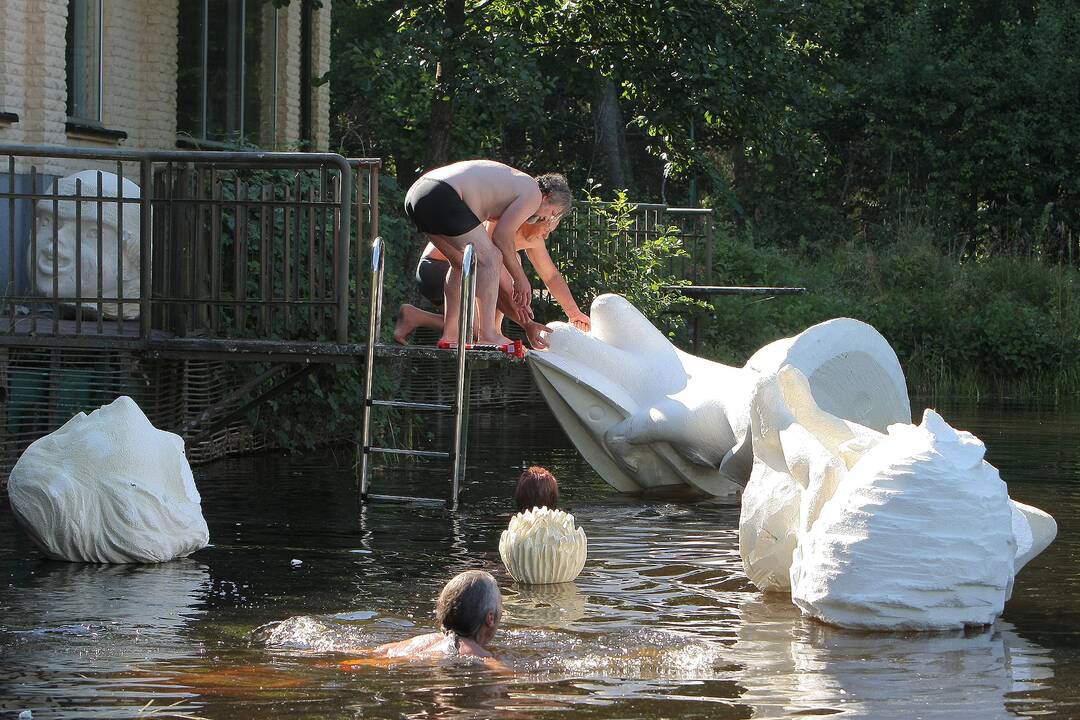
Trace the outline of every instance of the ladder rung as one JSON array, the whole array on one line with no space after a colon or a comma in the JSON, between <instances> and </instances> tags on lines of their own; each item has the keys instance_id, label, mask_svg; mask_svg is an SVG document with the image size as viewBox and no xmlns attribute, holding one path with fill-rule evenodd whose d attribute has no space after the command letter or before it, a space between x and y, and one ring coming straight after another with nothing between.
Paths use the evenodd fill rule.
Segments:
<instances>
[{"instance_id":1,"label":"ladder rung","mask_svg":"<svg viewBox=\"0 0 1080 720\"><path fill-rule=\"evenodd\" d=\"M421 457L443 459L449 459L452 453L446 452L389 448L373 447L369 446L364 448L364 451L370 453L379 453Z\"/></svg>"},{"instance_id":2,"label":"ladder rung","mask_svg":"<svg viewBox=\"0 0 1080 720\"><path fill-rule=\"evenodd\" d=\"M372 400L370 404L377 406L423 410L431 410L450 411L454 409L454 405L448 404L429 403L388 400Z\"/></svg>"},{"instance_id":3,"label":"ladder rung","mask_svg":"<svg viewBox=\"0 0 1080 720\"><path fill-rule=\"evenodd\" d=\"M446 500L433 498L372 494L369 494L362 498L366 501L378 501L396 503L434 505L442 507L446 507L447 503Z\"/></svg>"}]
</instances>

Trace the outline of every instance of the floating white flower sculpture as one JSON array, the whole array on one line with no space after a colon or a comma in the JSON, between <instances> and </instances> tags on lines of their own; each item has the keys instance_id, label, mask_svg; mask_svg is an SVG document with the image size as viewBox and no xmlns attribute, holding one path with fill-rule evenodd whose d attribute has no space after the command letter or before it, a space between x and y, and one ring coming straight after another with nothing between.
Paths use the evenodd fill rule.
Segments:
<instances>
[{"instance_id":1,"label":"floating white flower sculpture","mask_svg":"<svg viewBox=\"0 0 1080 720\"><path fill-rule=\"evenodd\" d=\"M752 403L751 439L756 460L752 478L744 493L739 544L748 576L762 590L790 590L793 601L805 614L838 626L884 630L935 630L993 623L1010 595L1015 573L1053 540L1057 524L1045 512L1011 501L997 470L984 460L985 445L969 432L953 430L936 412L927 409L919 426L898 422L884 434L831 415L818 407L805 377L790 365L760 381Z\"/></svg>"},{"instance_id":2,"label":"floating white flower sculpture","mask_svg":"<svg viewBox=\"0 0 1080 720\"><path fill-rule=\"evenodd\" d=\"M587 556L587 541L584 531L579 527L575 527L574 517L566 512L542 507L531 509L513 516L507 529L501 535L499 546L500 556L513 578L519 582L527 584L549 584L570 582L580 574Z\"/></svg>"},{"instance_id":3,"label":"floating white flower sculpture","mask_svg":"<svg viewBox=\"0 0 1080 720\"><path fill-rule=\"evenodd\" d=\"M753 355L743 368L730 367L679 351L628 301L617 295L601 295L591 305L592 331L586 334L567 324L553 323L549 351L529 354L530 366L543 396L580 453L609 484L623 491L687 483L715 496L734 495L748 482L754 458L748 441L750 401L758 378L790 363L808 376L818 402L831 413L883 431L890 423L911 421L906 383L894 351L875 329L857 320L842 318L815 325L797 336L772 342Z\"/></svg>"},{"instance_id":4,"label":"floating white flower sculpture","mask_svg":"<svg viewBox=\"0 0 1080 720\"><path fill-rule=\"evenodd\" d=\"M52 559L99 563L129 563L162 562L187 555L209 544L208 528L201 512L201 501L179 436L155 428L132 399L125 396L88 414L80 412L58 430L32 443L17 461L8 481L9 498L16 518L43 552Z\"/></svg>"}]
</instances>

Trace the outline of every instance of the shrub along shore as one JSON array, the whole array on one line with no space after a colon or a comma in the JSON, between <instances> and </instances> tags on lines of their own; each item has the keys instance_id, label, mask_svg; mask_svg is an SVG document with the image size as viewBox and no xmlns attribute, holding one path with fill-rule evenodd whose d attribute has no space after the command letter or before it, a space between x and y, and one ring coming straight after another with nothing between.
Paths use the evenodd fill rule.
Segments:
<instances>
[{"instance_id":1,"label":"shrub along shore","mask_svg":"<svg viewBox=\"0 0 1080 720\"><path fill-rule=\"evenodd\" d=\"M1080 271L1026 257L995 257L960 261L941 252L930 231L918 226L903 227L891 241L790 249L756 245L732 232L717 240L714 273L720 284L806 286L808 294L772 298L716 297L704 341L706 355L724 363L742 363L755 350L773 339L797 333L814 323L841 316L857 318L876 327L896 350L912 391L920 395L980 398L1003 397L1059 401L1080 396Z\"/></svg>"}]
</instances>

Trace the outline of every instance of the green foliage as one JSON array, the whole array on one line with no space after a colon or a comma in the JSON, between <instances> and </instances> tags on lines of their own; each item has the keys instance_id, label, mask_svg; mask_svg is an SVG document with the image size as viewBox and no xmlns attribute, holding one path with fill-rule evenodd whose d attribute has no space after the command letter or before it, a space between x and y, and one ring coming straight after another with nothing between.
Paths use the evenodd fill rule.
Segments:
<instances>
[{"instance_id":1,"label":"green foliage","mask_svg":"<svg viewBox=\"0 0 1080 720\"><path fill-rule=\"evenodd\" d=\"M330 75L336 143L352 154L379 154L404 184L422 168L432 97L452 98L450 157L490 156L536 172L560 168L577 188L596 180L615 191L605 173L604 146L595 114L603 81L617 86L635 199L681 204L701 196L741 228L751 228L757 240L790 246L888 240L912 222L930 227L940 250L968 259L1010 254L1080 265L1080 68L1073 49L1080 34L1080 12L1073 0L1048 0L1022 5L976 1L943 4L926 0L823 0L813 3L779 3L756 0L690 0L678 3L632 3L598 0L553 4L536 0L468 2L460 34L447 24L443 4L409 4L372 0L334 2L334 42ZM454 83L436 82L437 63L452 48L463 65Z\"/></svg>"},{"instance_id":2,"label":"green foliage","mask_svg":"<svg viewBox=\"0 0 1080 720\"><path fill-rule=\"evenodd\" d=\"M688 298L667 288L691 283L677 272L681 260L690 258L681 241L679 227L675 225L655 225L643 231L639 226L637 206L629 201L625 192L618 192L612 202L603 201L599 196L589 194L587 205L576 208L578 226L585 226L573 248L553 247L553 259L560 268L580 306L587 309L596 296L604 293L617 292L625 297L669 337L676 338L686 326L687 315L694 311L708 309L708 305ZM546 321L561 318L561 313L553 300L538 308L538 316Z\"/></svg>"},{"instance_id":3,"label":"green foliage","mask_svg":"<svg viewBox=\"0 0 1080 720\"><path fill-rule=\"evenodd\" d=\"M730 284L799 284L811 290L807 295L779 297L769 301L740 298L719 299L707 339L708 354L723 362L740 363L764 343L802 331L810 324L839 316L855 317L876 327L896 350L913 390L926 393L1021 394L1060 397L1080 389L1080 271L1048 266L1036 260L1001 259L960 263L942 254L920 228L907 228L902 237L877 248L837 248L809 255L755 246L731 233L722 236L717 246L717 274Z\"/></svg>"}]
</instances>

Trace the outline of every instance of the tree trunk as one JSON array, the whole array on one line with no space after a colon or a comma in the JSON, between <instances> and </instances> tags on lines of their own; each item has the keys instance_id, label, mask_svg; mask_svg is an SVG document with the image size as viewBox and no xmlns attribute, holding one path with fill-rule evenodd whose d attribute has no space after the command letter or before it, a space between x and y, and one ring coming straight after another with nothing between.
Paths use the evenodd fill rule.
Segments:
<instances>
[{"instance_id":1,"label":"tree trunk","mask_svg":"<svg viewBox=\"0 0 1080 720\"><path fill-rule=\"evenodd\" d=\"M632 188L633 181L626 142L625 129L619 104L618 89L613 79L609 77L600 77L597 86L596 94L593 105L593 119L597 142L607 173L608 188L615 190Z\"/></svg>"},{"instance_id":2,"label":"tree trunk","mask_svg":"<svg viewBox=\"0 0 1080 720\"><path fill-rule=\"evenodd\" d=\"M446 38L437 67L428 124L428 144L424 160L424 169L427 170L447 164L449 157L453 103L457 90L457 77L459 64L458 51L464 28L465 0L445 0L444 23L446 30Z\"/></svg>"}]
</instances>

